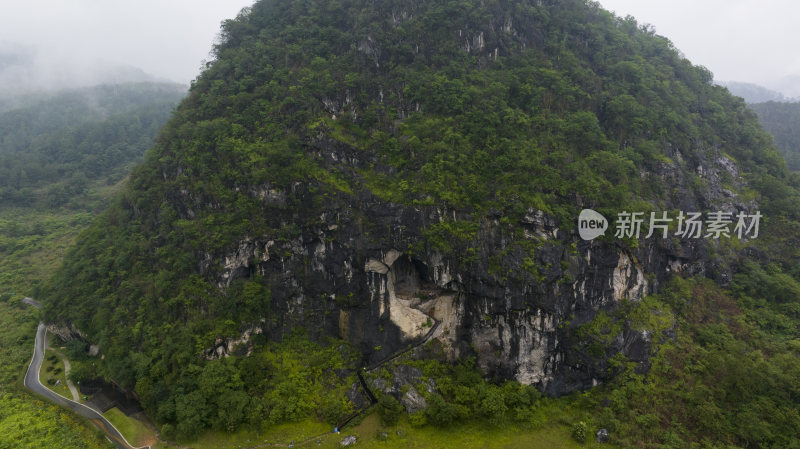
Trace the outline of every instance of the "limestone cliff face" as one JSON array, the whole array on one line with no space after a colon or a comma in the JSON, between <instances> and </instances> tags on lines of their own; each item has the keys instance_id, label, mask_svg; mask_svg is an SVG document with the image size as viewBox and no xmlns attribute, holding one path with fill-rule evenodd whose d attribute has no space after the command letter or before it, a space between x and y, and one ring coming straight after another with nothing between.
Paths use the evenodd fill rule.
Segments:
<instances>
[{"instance_id":1,"label":"limestone cliff face","mask_svg":"<svg viewBox=\"0 0 800 449\"><path fill-rule=\"evenodd\" d=\"M65 342L75 340L85 340L86 336L84 332L72 325L60 325L51 323L47 327L47 331L53 334L58 336L61 340Z\"/></svg>"},{"instance_id":2,"label":"limestone cliff face","mask_svg":"<svg viewBox=\"0 0 800 449\"><path fill-rule=\"evenodd\" d=\"M600 350L582 340L580 328L602 313L612 317L622 304L656 292L675 272L709 277L724 285L731 280L728 253L736 250L709 239L579 239L576 213L585 208L643 207L647 211L754 211L759 192L744 185L761 165L777 163L746 105L713 83L711 74L685 60L669 42L628 19L617 19L594 2L579 0L422 1L414 0L315 2L260 0L233 21L226 21L214 56L119 199L80 241L49 287L44 313L51 321L73 323L125 361L107 367L131 387L144 378L169 390L179 384L162 376L163 366L180 373L188 363L248 353L256 341L275 341L301 328L317 341L333 335L350 341L368 365L429 336L450 360L473 356L487 378L517 380L555 395L595 385L611 377L608 360L620 352L647 370L652 341L673 337L619 322ZM270 291L251 302L241 294L246 286ZM178 335L172 342L159 338L170 331Z\"/></svg>"},{"instance_id":3,"label":"limestone cliff face","mask_svg":"<svg viewBox=\"0 0 800 449\"><path fill-rule=\"evenodd\" d=\"M232 345L246 343L250 334L263 332L270 338L278 338L300 326L316 336L339 336L352 342L364 354L365 362L375 362L424 337L435 321L441 323L433 336L450 360L474 355L486 376L516 380L555 395L595 385L608 377L606 359L619 351L646 370L651 339L668 337L623 329L602 357L588 355L574 329L592 320L600 310L613 312L622 300L637 300L654 291L675 271L709 275L725 282L727 269L709 262L702 240L647 240L635 250L616 242L584 241L578 237L576 223L561 223L533 208L519 221L508 223L499 212L487 217L475 217L464 211L403 205L382 201L365 190L356 196L343 193L315 207L313 183L296 183L287 191L268 186L247 186L254 196L263 199L263 213L277 225L292 219L303 231L294 239L280 241L273 235L247 235L222 254L202 254L200 269L224 291L234 278L263 277L272 288L272 321L257 316L238 341L235 335L207 351L207 357L222 357ZM679 196L681 203L673 206L696 210L714 204L723 209L738 210L752 205L731 202L722 187L713 185L720 170L735 170L735 166L714 161L697 161L697 170L707 174L712 185L699 199ZM475 220L481 222L473 239L453 243L457 249L448 255L426 244L425 231L433 224L455 220ZM356 169L367 163L351 148L330 139L311 143L330 167L342 168L357 180ZM665 165L660 173L642 173L643 177L670 177L679 187L688 175L676 165ZM516 239L520 236L535 247L533 260ZM301 210L285 208L285 201L306 206Z\"/></svg>"}]
</instances>

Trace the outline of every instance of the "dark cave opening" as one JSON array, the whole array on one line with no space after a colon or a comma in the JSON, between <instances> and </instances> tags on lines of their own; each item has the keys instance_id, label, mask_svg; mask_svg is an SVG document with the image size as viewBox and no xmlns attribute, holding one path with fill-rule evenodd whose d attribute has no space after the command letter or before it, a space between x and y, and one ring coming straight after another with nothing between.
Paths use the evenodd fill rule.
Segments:
<instances>
[{"instance_id":1,"label":"dark cave opening","mask_svg":"<svg viewBox=\"0 0 800 449\"><path fill-rule=\"evenodd\" d=\"M399 296L411 298L417 295L427 282L427 268L424 263L408 255L404 254L397 258L390 268L393 278L395 294Z\"/></svg>"}]
</instances>

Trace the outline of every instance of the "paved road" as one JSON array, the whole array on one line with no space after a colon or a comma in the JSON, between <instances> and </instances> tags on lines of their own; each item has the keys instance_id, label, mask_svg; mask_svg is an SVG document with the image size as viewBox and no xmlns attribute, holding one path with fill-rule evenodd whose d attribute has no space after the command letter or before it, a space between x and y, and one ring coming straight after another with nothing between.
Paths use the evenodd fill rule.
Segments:
<instances>
[{"instance_id":1,"label":"paved road","mask_svg":"<svg viewBox=\"0 0 800 449\"><path fill-rule=\"evenodd\" d=\"M24 385L34 392L64 407L68 408L85 417L106 434L111 441L120 449L137 449L130 445L115 427L104 417L97 411L83 404L67 399L60 395L52 391L40 383L39 374L44 356L47 329L43 323L40 323L37 330L34 347L34 352L32 360L29 366L24 379Z\"/></svg>"}]
</instances>

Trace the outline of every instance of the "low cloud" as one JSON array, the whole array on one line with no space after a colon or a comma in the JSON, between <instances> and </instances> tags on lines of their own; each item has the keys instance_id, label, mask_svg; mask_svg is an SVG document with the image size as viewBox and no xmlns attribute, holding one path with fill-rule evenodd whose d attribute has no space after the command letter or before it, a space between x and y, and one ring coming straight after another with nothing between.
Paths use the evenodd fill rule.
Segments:
<instances>
[{"instance_id":1,"label":"low cloud","mask_svg":"<svg viewBox=\"0 0 800 449\"><path fill-rule=\"evenodd\" d=\"M0 43L0 91L8 93L17 93L34 90L47 90L88 86L109 83L156 81L157 78L135 67L111 62L73 56L67 56L52 52L47 52L13 43Z\"/></svg>"},{"instance_id":2,"label":"low cloud","mask_svg":"<svg viewBox=\"0 0 800 449\"><path fill-rule=\"evenodd\" d=\"M96 0L39 0L35 2L0 2L0 90L14 89L18 86L45 86L84 85L109 78L127 80L150 76L160 79L187 84L199 74L202 61L208 58L222 21L234 18L243 7L250 6L254 0L141 0L134 2L116 2Z\"/></svg>"}]
</instances>

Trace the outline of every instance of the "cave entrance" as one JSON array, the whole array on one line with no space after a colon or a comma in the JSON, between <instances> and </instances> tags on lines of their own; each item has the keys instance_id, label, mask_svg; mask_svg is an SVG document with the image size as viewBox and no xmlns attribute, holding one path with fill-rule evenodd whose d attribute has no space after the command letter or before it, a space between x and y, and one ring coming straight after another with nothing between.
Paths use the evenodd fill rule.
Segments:
<instances>
[{"instance_id":1,"label":"cave entrance","mask_svg":"<svg viewBox=\"0 0 800 449\"><path fill-rule=\"evenodd\" d=\"M403 254L394 261L390 268L393 277L394 289L396 295L410 299L418 296L426 280L427 274L427 269L424 263L405 254Z\"/></svg>"}]
</instances>

